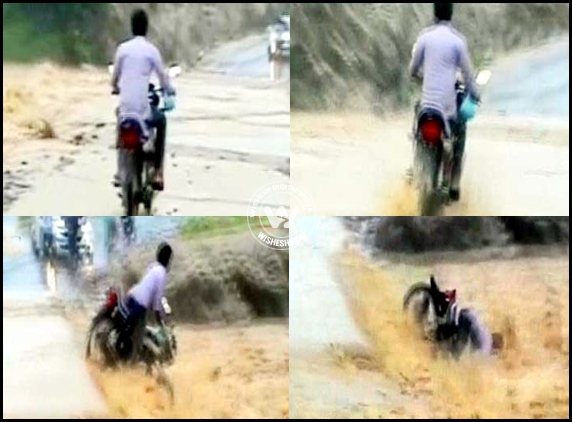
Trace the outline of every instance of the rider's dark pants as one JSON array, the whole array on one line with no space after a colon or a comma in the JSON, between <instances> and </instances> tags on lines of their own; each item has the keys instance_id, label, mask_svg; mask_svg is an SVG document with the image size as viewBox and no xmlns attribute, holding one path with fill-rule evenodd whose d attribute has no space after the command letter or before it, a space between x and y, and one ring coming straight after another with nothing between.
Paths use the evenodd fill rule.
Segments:
<instances>
[{"instance_id":1,"label":"rider's dark pants","mask_svg":"<svg viewBox=\"0 0 572 422\"><path fill-rule=\"evenodd\" d=\"M127 326L125 332L122 334L125 336L124 341L131 341L131 355L130 357L132 361L136 361L139 355L141 349L145 327L147 313L147 309L136 301L133 297L129 296L125 304L128 312L128 316L126 322Z\"/></svg>"},{"instance_id":2,"label":"rider's dark pants","mask_svg":"<svg viewBox=\"0 0 572 422\"><path fill-rule=\"evenodd\" d=\"M460 177L461 179L463 160L465 147L466 137L466 121L460 121L456 120L449 122L453 134L456 139L454 149L454 162L452 172L452 187L456 189L460 188Z\"/></svg>"}]
</instances>

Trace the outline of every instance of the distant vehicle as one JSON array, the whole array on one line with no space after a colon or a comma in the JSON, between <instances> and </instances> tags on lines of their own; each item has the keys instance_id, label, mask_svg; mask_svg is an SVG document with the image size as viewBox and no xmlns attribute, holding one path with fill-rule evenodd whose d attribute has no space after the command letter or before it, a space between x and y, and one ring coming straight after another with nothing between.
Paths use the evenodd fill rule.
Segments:
<instances>
[{"instance_id":1,"label":"distant vehicle","mask_svg":"<svg viewBox=\"0 0 572 422\"><path fill-rule=\"evenodd\" d=\"M52 217L36 217L31 226L31 237L33 253L37 256L47 256L51 254L53 250L53 224Z\"/></svg>"},{"instance_id":2,"label":"distant vehicle","mask_svg":"<svg viewBox=\"0 0 572 422\"><path fill-rule=\"evenodd\" d=\"M120 229L123 239L127 245L132 244L135 240L135 224L134 217L124 216L120 218Z\"/></svg>"},{"instance_id":3,"label":"distant vehicle","mask_svg":"<svg viewBox=\"0 0 572 422\"><path fill-rule=\"evenodd\" d=\"M31 230L32 245L34 253L38 256L46 257L51 256L58 258L65 258L70 256L69 245L68 230L66 226L64 218L58 216L54 217L39 217L34 220ZM80 226L77 235L77 242L79 257L83 263L90 263L93 261L94 247L94 234L92 225L90 221L84 217L80 219Z\"/></svg>"},{"instance_id":4,"label":"distant vehicle","mask_svg":"<svg viewBox=\"0 0 572 422\"><path fill-rule=\"evenodd\" d=\"M276 22L268 27L269 34L268 59L270 61L285 58L289 58L290 54L290 15L281 15Z\"/></svg>"}]
</instances>

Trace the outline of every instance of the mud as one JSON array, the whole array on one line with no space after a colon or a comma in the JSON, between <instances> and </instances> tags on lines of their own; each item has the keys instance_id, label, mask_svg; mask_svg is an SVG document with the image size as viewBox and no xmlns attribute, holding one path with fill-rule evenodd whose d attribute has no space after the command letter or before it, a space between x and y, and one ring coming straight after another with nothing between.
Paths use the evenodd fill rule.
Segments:
<instances>
[{"instance_id":1,"label":"mud","mask_svg":"<svg viewBox=\"0 0 572 422\"><path fill-rule=\"evenodd\" d=\"M250 233L246 233L209 239L191 241L169 240L176 252L169 274L167 295L177 320L196 323L219 321L229 322L262 317L288 317L288 294L289 290L288 271L289 256L287 252L274 251L259 244ZM105 285L120 281L124 288L128 288L141 278L148 264L155 259L156 244L147 244L134 249L123 257L120 264L113 264L104 278L97 280L99 290Z\"/></svg>"},{"instance_id":2,"label":"mud","mask_svg":"<svg viewBox=\"0 0 572 422\"><path fill-rule=\"evenodd\" d=\"M4 269L3 273L4 413L5 417L152 418L287 418L289 414L288 387L288 254L274 252L258 244L249 233L186 241L178 237L181 219L172 217L136 217L137 242L130 250L118 245L107 256L105 229L110 220L92 219L96 244L94 266L83 267L77 274L66 268L63 262L37 260L32 253L26 220L19 217L4 217ZM124 279L128 284L139 279L147 264L153 261L158 239L168 239L174 246L176 255L170 278L173 288L168 294L174 311L178 349L177 361L167 371L175 391L174 404L153 377L148 377L141 368L107 371L83 360L86 336L90 318L103 301L106 284ZM205 323L189 325L184 320Z\"/></svg>"},{"instance_id":3,"label":"mud","mask_svg":"<svg viewBox=\"0 0 572 422\"><path fill-rule=\"evenodd\" d=\"M569 239L569 217L460 217L452 219L445 217L345 217L344 221L347 227L361 236L364 244L374 252L415 253L449 250L467 250L488 247L500 247L514 245L559 245L567 246Z\"/></svg>"},{"instance_id":4,"label":"mud","mask_svg":"<svg viewBox=\"0 0 572 422\"><path fill-rule=\"evenodd\" d=\"M176 331L179 347L176 363L167 371L175 389L175 402L171 403L169 398L153 379L145 376L142 370L125 370L118 372L103 372L94 367L90 367L92 375L104 396L109 407L111 417L120 418L266 418L281 419L288 418L289 412L288 389L288 325L282 322L241 326L233 326L222 328L207 326L179 326Z\"/></svg>"},{"instance_id":5,"label":"mud","mask_svg":"<svg viewBox=\"0 0 572 422\"><path fill-rule=\"evenodd\" d=\"M376 266L362 256L351 254L339 257L346 285L353 293L348 299L356 319L370 340L380 373L398 383L404 394L416 397L426 397L431 406L430 417L475 418L568 418L569 382L569 324L566 316L569 312L568 257L526 258L507 260L486 260L476 263L457 263L455 256L429 266L409 264ZM473 307L492 331L500 332L506 340L501 356L483 361L475 357L466 356L458 362L434 359L431 347L418 341L418 334L401 315L401 298L407 286L431 272L436 272L447 288L458 288L462 305Z\"/></svg>"},{"instance_id":6,"label":"mud","mask_svg":"<svg viewBox=\"0 0 572 422\"><path fill-rule=\"evenodd\" d=\"M569 414L569 313L568 253L560 248L541 247L516 249L504 246L473 251L433 253L412 255L382 253L372 258L355 233L343 230L341 219L328 218L320 225L321 229L304 257L293 261L292 279L305 294L295 296L290 303L297 313L296 326L307 326L303 336L292 330L290 351L290 387L291 415L298 417L371 418L566 418ZM491 331L503 334L504 346L500 355L489 359L466 355L458 361L436 358L430 344L424 342L402 312L402 296L412 283L426 279L431 272L436 275L443 288L456 288L461 306L471 306ZM327 303L326 297L335 292L345 300ZM304 312L303 298L311 298L311 312ZM312 283L322 286L320 295L311 295ZM322 333L317 327L322 323L329 328Z\"/></svg>"}]
</instances>

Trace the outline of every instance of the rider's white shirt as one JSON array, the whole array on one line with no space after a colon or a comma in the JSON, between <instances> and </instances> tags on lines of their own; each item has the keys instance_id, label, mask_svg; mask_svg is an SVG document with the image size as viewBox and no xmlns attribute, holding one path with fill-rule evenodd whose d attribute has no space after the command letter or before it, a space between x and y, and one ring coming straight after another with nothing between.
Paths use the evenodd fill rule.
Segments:
<instances>
[{"instance_id":1,"label":"rider's white shirt","mask_svg":"<svg viewBox=\"0 0 572 422\"><path fill-rule=\"evenodd\" d=\"M167 274L165 267L158 263L155 263L151 265L146 274L129 292L129 296L133 297L139 304L149 310L153 309L157 311L163 311L162 299L164 295L166 286Z\"/></svg>"},{"instance_id":2,"label":"rider's white shirt","mask_svg":"<svg viewBox=\"0 0 572 422\"><path fill-rule=\"evenodd\" d=\"M150 117L150 109L148 97L148 85L154 71L157 75L162 88L170 90L172 89L158 49L144 37L138 36L121 44L117 49L114 62L114 73L112 79L112 86L119 88L120 94L119 116L138 116L142 121Z\"/></svg>"},{"instance_id":3,"label":"rider's white shirt","mask_svg":"<svg viewBox=\"0 0 572 422\"><path fill-rule=\"evenodd\" d=\"M478 97L474 82L472 69L467 44L463 36L447 22L441 22L422 32L414 46L412 60L410 68L412 74L418 74L422 70L423 78L422 106L434 108L442 112L447 119L455 119L457 111L455 85L457 70L461 70L468 92Z\"/></svg>"}]
</instances>

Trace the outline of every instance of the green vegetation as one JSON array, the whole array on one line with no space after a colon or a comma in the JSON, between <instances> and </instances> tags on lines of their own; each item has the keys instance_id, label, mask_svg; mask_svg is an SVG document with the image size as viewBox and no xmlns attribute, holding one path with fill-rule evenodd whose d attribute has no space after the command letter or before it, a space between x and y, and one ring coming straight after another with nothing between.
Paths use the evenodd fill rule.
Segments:
<instances>
[{"instance_id":1,"label":"green vegetation","mask_svg":"<svg viewBox=\"0 0 572 422\"><path fill-rule=\"evenodd\" d=\"M247 218L243 216L231 216L227 217L188 217L182 227L181 233L184 238L190 239L194 239L198 237L209 237L227 234L232 234L248 230Z\"/></svg>"},{"instance_id":2,"label":"green vegetation","mask_svg":"<svg viewBox=\"0 0 572 422\"><path fill-rule=\"evenodd\" d=\"M8 20L4 19L3 30L3 59L7 60L27 63L35 61L39 59L52 59L56 61L63 61L63 52L60 45L60 39L58 35L54 34L44 34L39 38L35 32L35 29L32 23L21 18L14 20ZM26 49L21 47L26 45Z\"/></svg>"},{"instance_id":3,"label":"green vegetation","mask_svg":"<svg viewBox=\"0 0 572 422\"><path fill-rule=\"evenodd\" d=\"M71 64L101 60L104 56L102 28L109 18L109 4L89 3L9 3L3 5L3 60L27 62L46 59Z\"/></svg>"},{"instance_id":4,"label":"green vegetation","mask_svg":"<svg viewBox=\"0 0 572 422\"><path fill-rule=\"evenodd\" d=\"M414 41L422 29L432 24L432 5L428 3L400 4L396 3L292 3L291 108L296 109L323 109L358 108L385 110L408 105L413 91L407 70ZM453 20L456 27L465 35L476 67L501 54L519 47L534 45L551 36L569 32L569 3L464 3L456 5Z\"/></svg>"}]
</instances>

